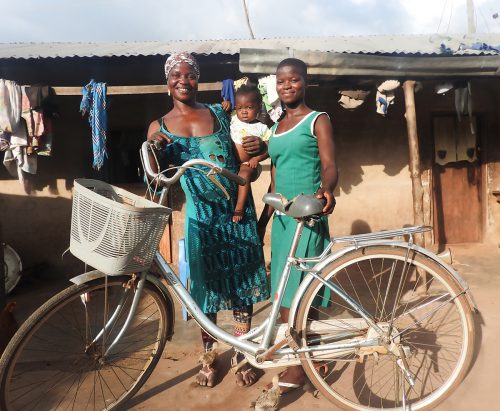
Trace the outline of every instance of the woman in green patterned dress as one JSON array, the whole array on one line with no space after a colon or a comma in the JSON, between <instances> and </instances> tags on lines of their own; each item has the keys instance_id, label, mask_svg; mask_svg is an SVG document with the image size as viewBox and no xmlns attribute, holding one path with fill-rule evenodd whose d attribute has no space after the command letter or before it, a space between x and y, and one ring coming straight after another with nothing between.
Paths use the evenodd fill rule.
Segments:
<instances>
[{"instance_id":1,"label":"woman in green patterned dress","mask_svg":"<svg viewBox=\"0 0 500 411\"><path fill-rule=\"evenodd\" d=\"M279 65L276 72L277 80L277 91L285 110L284 115L272 128L272 135L268 143L268 151L272 161L270 192L282 193L289 200L302 193L325 199L324 216L312 227L305 227L297 250L297 256L304 257L316 256L322 253L330 240L327 214L332 213L335 203L333 191L337 183L338 175L335 159L335 150L331 123L328 114L314 111L306 105L305 98L307 82L307 66L301 60L291 58L283 60ZM271 295L275 296L276 289L288 254L296 226L294 219L287 216L274 213L271 237ZM285 291L280 312L282 322L288 322L289 310L292 299L302 279L300 273L293 268ZM305 377L301 366L287 368L280 376L280 385L283 393L304 384ZM267 204L258 222L259 232L262 239L266 225L275 211Z\"/></svg>"},{"instance_id":2,"label":"woman in green patterned dress","mask_svg":"<svg viewBox=\"0 0 500 411\"><path fill-rule=\"evenodd\" d=\"M202 310L215 322L217 311L233 309L235 335L242 335L250 330L253 303L269 298L262 246L257 232L255 210L251 196L247 199L243 219L238 223L233 223L232 218L238 191L236 184L221 176L216 177L230 195L229 202L222 194L202 173L187 169L180 181L186 197L185 237L190 275L190 293ZM230 136L229 120L221 105L207 105L196 102L199 72L198 64L191 54L179 53L168 57L165 66L168 90L173 100L173 109L158 120L152 122L148 131L148 140L163 140L167 143L160 157L163 162L178 166L191 159L200 158L210 160L237 174L239 165ZM214 364L205 363L196 378L200 385L212 387L216 382L216 369ZM238 369L236 376L238 385L245 386L253 384L257 378L255 370L247 364ZM205 350L210 352L214 339L202 330L202 338ZM259 142L250 138L243 145L250 153L259 147ZM242 361L242 354L235 353L234 362Z\"/></svg>"}]
</instances>

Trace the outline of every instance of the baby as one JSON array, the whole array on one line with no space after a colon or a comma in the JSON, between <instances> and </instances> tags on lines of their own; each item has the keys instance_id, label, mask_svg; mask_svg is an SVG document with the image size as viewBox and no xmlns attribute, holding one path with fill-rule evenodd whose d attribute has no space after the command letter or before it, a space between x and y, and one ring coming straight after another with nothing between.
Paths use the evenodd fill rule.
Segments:
<instances>
[{"instance_id":1,"label":"baby","mask_svg":"<svg viewBox=\"0 0 500 411\"><path fill-rule=\"evenodd\" d=\"M231 132L231 137L236 146L239 159L241 163L239 174L243 178L248 182L243 186L239 186L237 202L232 220L234 222L239 222L243 218L245 203L249 192L250 182L260 162L268 157L267 153L251 157L246 153L242 146L245 137L250 136L255 136L260 138L264 141L268 140L271 134L270 129L264 124L257 120L257 116L260 111L262 102L262 98L257 87L252 85L243 85L235 92L235 109L236 115L233 115L230 128Z\"/></svg>"}]
</instances>

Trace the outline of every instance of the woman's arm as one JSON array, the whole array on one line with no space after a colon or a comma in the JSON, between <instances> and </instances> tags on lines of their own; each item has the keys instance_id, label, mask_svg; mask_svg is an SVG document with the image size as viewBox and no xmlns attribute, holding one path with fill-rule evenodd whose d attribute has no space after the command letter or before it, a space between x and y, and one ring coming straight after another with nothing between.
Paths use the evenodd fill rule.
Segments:
<instances>
[{"instance_id":1,"label":"woman's arm","mask_svg":"<svg viewBox=\"0 0 500 411\"><path fill-rule=\"evenodd\" d=\"M326 115L320 115L315 122L314 131L317 138L321 165L321 186L315 195L319 198L324 198L326 202L323 213L328 214L332 212L335 205L335 200L333 193L338 181L338 171L335 159L335 149L332 126L329 117Z\"/></svg>"},{"instance_id":2,"label":"woman's arm","mask_svg":"<svg viewBox=\"0 0 500 411\"><path fill-rule=\"evenodd\" d=\"M242 145L245 151L248 155L253 156L260 154L265 151L267 151L267 146L261 139L256 136L246 136L241 139L243 140Z\"/></svg>"},{"instance_id":3,"label":"woman's arm","mask_svg":"<svg viewBox=\"0 0 500 411\"><path fill-rule=\"evenodd\" d=\"M257 228L260 239L263 241L267 225L274 212L274 208L266 204L265 205L257 223ZM271 180L270 185L268 191L270 193L275 193L275 168L273 164L271 164Z\"/></svg>"},{"instance_id":4,"label":"woman's arm","mask_svg":"<svg viewBox=\"0 0 500 411\"><path fill-rule=\"evenodd\" d=\"M172 142L172 140L167 135L160 131L161 129L160 122L159 124L158 120L153 120L155 121L151 122L148 128L147 136L147 140L150 141L157 141L161 143L162 144L168 144Z\"/></svg>"},{"instance_id":5,"label":"woman's arm","mask_svg":"<svg viewBox=\"0 0 500 411\"><path fill-rule=\"evenodd\" d=\"M163 145L171 143L172 141L168 136L160 131L161 127L158 121L155 120L149 124L147 135L147 141L154 142L158 142L159 145ZM149 154L149 161L153 171L158 172L158 168L157 161L151 152Z\"/></svg>"}]
</instances>

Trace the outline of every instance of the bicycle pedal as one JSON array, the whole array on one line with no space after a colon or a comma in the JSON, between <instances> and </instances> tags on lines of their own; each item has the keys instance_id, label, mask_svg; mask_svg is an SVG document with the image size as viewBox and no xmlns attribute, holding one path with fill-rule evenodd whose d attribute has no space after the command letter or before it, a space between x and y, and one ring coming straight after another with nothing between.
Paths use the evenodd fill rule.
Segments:
<instances>
[{"instance_id":1,"label":"bicycle pedal","mask_svg":"<svg viewBox=\"0 0 500 411\"><path fill-rule=\"evenodd\" d=\"M299 338L298 334L294 328L288 328L285 332L285 337L289 346L292 350L296 352L299 348Z\"/></svg>"}]
</instances>

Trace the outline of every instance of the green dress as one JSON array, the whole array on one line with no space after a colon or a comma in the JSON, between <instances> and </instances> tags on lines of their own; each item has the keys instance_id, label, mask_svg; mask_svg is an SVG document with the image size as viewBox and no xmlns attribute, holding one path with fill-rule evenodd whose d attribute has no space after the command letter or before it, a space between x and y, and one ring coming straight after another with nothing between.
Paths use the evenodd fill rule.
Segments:
<instances>
[{"instance_id":1,"label":"green dress","mask_svg":"<svg viewBox=\"0 0 500 411\"><path fill-rule=\"evenodd\" d=\"M232 222L238 191L237 185L223 176L215 176L231 196L228 201L222 192L200 172L188 169L181 179L181 185L186 197L185 226L185 239L188 263L190 270L190 292L193 298L205 313L215 313L220 310L242 308L269 298L269 293L263 255L262 245L257 233L255 210L251 194L248 196L243 219L238 223ZM188 137L176 136L168 131L168 125L161 120L161 131L169 136L173 141L163 150L161 161L180 166L188 160L200 158L210 160L237 174L239 167L230 137L229 120L220 105L207 106L211 111L216 125L214 133L203 137Z\"/></svg>"},{"instance_id":2,"label":"green dress","mask_svg":"<svg viewBox=\"0 0 500 411\"><path fill-rule=\"evenodd\" d=\"M317 140L313 133L315 121L322 113L313 111L305 116L296 126L285 132L276 134L277 122L271 129L272 133L268 147L269 154L275 167L275 191L284 195L287 199L291 199L300 194L314 194L321 185L321 167ZM280 276L284 267L296 227L296 223L293 218L275 213L273 219L271 238L271 295L275 295ZM305 226L296 254L300 257L310 257L320 255L330 242L328 220L324 215L313 228ZM282 306L289 308L294 295L304 275L293 267L283 298Z\"/></svg>"}]
</instances>

